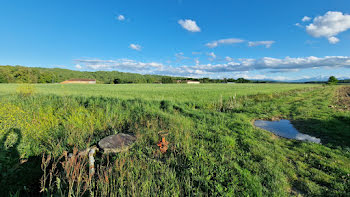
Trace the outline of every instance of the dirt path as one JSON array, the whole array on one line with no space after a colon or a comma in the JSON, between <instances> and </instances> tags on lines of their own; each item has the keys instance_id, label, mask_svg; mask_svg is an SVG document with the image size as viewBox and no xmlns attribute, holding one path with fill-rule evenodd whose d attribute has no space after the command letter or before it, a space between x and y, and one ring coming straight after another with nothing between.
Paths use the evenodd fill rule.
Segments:
<instances>
[{"instance_id":1,"label":"dirt path","mask_svg":"<svg viewBox=\"0 0 350 197\"><path fill-rule=\"evenodd\" d=\"M343 110L350 110L350 86L346 86L338 88L336 95L336 104L338 109Z\"/></svg>"}]
</instances>

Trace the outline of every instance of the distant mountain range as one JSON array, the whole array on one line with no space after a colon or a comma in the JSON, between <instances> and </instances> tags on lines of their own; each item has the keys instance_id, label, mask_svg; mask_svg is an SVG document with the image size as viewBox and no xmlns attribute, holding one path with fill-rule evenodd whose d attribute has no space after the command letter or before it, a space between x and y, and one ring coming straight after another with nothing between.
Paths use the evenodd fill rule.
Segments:
<instances>
[{"instance_id":1,"label":"distant mountain range","mask_svg":"<svg viewBox=\"0 0 350 197\"><path fill-rule=\"evenodd\" d=\"M310 78L305 78L294 80L272 80L274 79L268 80L260 80L263 81L267 81L276 83L280 82L297 83L302 83L315 82L319 82L319 83L323 82L327 82L330 76L319 76ZM340 83L344 83L344 82L348 83L350 82L350 78L340 77L341 78L336 78L338 79ZM260 81L259 79L258 81Z\"/></svg>"},{"instance_id":2,"label":"distant mountain range","mask_svg":"<svg viewBox=\"0 0 350 197\"><path fill-rule=\"evenodd\" d=\"M290 81L291 82L304 82L302 83L309 82L327 82L329 78L329 76L321 76L317 77L310 78L304 79L302 79ZM346 83L350 82L350 79L348 78L343 77L339 78L336 79L338 79L340 83L344 82L348 82Z\"/></svg>"}]
</instances>

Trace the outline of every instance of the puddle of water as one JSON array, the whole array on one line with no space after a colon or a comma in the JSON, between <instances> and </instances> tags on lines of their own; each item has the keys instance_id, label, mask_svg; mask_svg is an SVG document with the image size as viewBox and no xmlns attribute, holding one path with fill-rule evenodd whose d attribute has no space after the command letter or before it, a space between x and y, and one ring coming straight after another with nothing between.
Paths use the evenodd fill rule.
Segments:
<instances>
[{"instance_id":1,"label":"puddle of water","mask_svg":"<svg viewBox=\"0 0 350 197\"><path fill-rule=\"evenodd\" d=\"M296 129L293 126L289 120L270 121L260 120L255 120L254 125L258 127L271 132L277 135L285 138L294 139L305 141L308 141L316 143L321 143L321 139L305 134L301 133Z\"/></svg>"}]
</instances>

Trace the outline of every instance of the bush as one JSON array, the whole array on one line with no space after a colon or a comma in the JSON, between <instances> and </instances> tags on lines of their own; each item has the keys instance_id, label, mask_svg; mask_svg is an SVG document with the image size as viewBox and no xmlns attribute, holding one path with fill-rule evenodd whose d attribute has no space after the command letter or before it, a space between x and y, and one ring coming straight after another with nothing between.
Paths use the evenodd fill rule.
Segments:
<instances>
[{"instance_id":1,"label":"bush","mask_svg":"<svg viewBox=\"0 0 350 197\"><path fill-rule=\"evenodd\" d=\"M18 86L16 90L17 94L18 94L23 97L26 97L31 96L35 94L36 90L34 86L29 84L23 84L19 86L19 88Z\"/></svg>"}]
</instances>

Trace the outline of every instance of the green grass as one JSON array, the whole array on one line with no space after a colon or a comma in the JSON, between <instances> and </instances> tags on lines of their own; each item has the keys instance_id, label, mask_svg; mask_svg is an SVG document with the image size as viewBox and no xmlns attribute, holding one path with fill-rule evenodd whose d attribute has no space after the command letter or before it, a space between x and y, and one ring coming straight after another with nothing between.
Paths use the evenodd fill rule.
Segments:
<instances>
[{"instance_id":1,"label":"green grass","mask_svg":"<svg viewBox=\"0 0 350 197\"><path fill-rule=\"evenodd\" d=\"M1 190L16 194L36 194L38 185L38 166L40 172L41 153L51 154L56 161L65 150L72 151L74 147L82 149L97 143L99 139L111 134L122 132L134 133L138 138L136 144L127 152L106 157L98 155L97 176L88 181L85 168L77 168L82 178L72 182L72 176L62 166L57 168L51 184L47 183L45 187L47 194L57 194L66 196L87 188L85 195L156 196L285 196L300 194L310 196L345 196L350 193L350 113L346 111L338 111L327 106L333 105L335 86L323 87L319 86L278 84L211 84L191 85L98 85L94 86L78 85L35 85L35 94L16 94L16 89L21 86L3 83L0 87L0 150ZM291 119L301 131L321 138L323 145L279 138L266 131L256 128L252 124L253 119L270 119L276 117ZM168 131L170 146L166 154L161 154L157 146L158 131ZM18 165L18 159L28 158L27 162ZM19 181L17 177L30 177Z\"/></svg>"},{"instance_id":2,"label":"green grass","mask_svg":"<svg viewBox=\"0 0 350 197\"><path fill-rule=\"evenodd\" d=\"M97 96L110 97L122 99L132 99L139 98L144 100L153 101L167 100L171 101L182 102L205 103L214 101L218 101L221 97L225 99L229 97L236 96L251 95L261 93L277 93L300 88L320 86L319 85L289 84L121 84L115 85L97 84L93 85L79 84L36 84L35 86L37 93L44 94L53 94L63 96L75 95L76 96ZM21 84L0 84L0 94L4 94L15 93L17 88L21 86Z\"/></svg>"}]
</instances>

